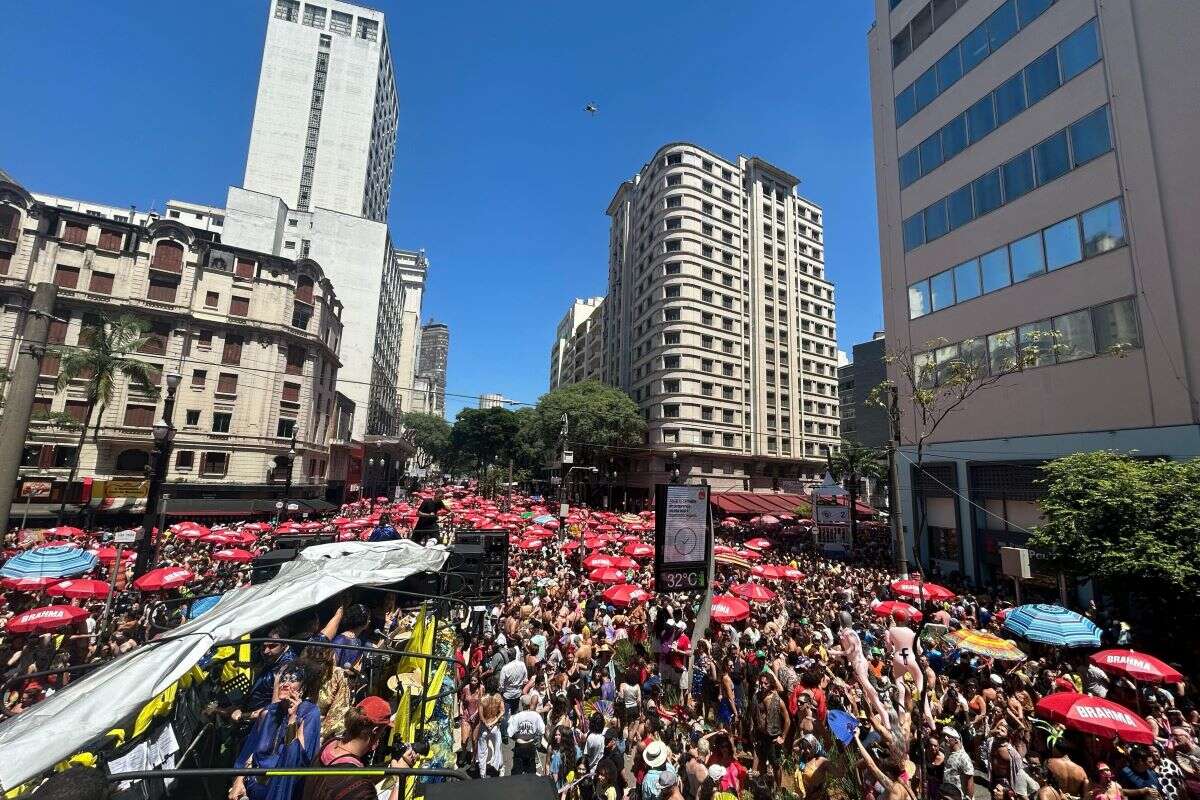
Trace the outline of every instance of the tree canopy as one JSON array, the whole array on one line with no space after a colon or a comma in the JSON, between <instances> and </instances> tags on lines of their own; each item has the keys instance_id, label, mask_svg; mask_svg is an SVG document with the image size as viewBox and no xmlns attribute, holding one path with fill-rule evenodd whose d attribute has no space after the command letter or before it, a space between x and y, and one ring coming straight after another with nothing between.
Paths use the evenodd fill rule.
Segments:
<instances>
[{"instance_id":1,"label":"tree canopy","mask_svg":"<svg viewBox=\"0 0 1200 800\"><path fill-rule=\"evenodd\" d=\"M476 471L494 464L505 464L516 455L514 448L520 423L515 413L505 408L495 407L486 409L463 408L457 415L450 433L449 444L453 466L456 470Z\"/></svg>"},{"instance_id":2,"label":"tree canopy","mask_svg":"<svg viewBox=\"0 0 1200 800\"><path fill-rule=\"evenodd\" d=\"M524 421L522 443L530 454L538 454L544 463L557 453L563 415L569 419L568 447L576 452L576 463L594 463L600 454L610 448L638 447L644 444L646 424L637 406L629 396L620 390L595 381L587 381L558 389L543 395Z\"/></svg>"},{"instance_id":3,"label":"tree canopy","mask_svg":"<svg viewBox=\"0 0 1200 800\"><path fill-rule=\"evenodd\" d=\"M449 453L451 434L451 427L442 416L417 412L409 412L403 415L402 423L406 431L411 431L413 444L420 449L418 464L423 470L435 463L442 463Z\"/></svg>"}]
</instances>

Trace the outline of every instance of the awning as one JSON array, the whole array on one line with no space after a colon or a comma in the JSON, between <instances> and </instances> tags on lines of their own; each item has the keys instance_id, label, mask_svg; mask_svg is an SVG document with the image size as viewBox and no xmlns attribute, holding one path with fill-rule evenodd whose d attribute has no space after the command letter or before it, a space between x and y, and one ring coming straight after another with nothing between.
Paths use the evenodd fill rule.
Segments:
<instances>
[{"instance_id":1,"label":"awning","mask_svg":"<svg viewBox=\"0 0 1200 800\"><path fill-rule=\"evenodd\" d=\"M874 516L877 512L873 507L860 501L856 501L855 507L856 511L859 516ZM829 497L827 496L822 499L825 501L832 501L835 505L848 506L848 496L843 496Z\"/></svg>"},{"instance_id":2,"label":"awning","mask_svg":"<svg viewBox=\"0 0 1200 800\"><path fill-rule=\"evenodd\" d=\"M256 506L262 502L251 499L171 498L165 504L165 514L170 517L217 516L248 516L258 513L269 513ZM273 501L269 511L274 512Z\"/></svg>"},{"instance_id":3,"label":"awning","mask_svg":"<svg viewBox=\"0 0 1200 800\"><path fill-rule=\"evenodd\" d=\"M804 495L785 493L722 492L713 492L711 496L711 504L725 516L756 516L766 514L795 514L798 506L810 504L810 498Z\"/></svg>"}]
</instances>

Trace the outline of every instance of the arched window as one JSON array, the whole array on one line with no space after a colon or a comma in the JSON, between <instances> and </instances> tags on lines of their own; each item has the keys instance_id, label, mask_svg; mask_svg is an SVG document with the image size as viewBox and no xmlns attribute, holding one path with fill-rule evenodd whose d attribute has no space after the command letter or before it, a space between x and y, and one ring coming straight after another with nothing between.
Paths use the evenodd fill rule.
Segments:
<instances>
[{"instance_id":1,"label":"arched window","mask_svg":"<svg viewBox=\"0 0 1200 800\"><path fill-rule=\"evenodd\" d=\"M175 241L163 240L156 244L151 266L156 269L174 272L182 272L183 256L184 247Z\"/></svg>"},{"instance_id":2,"label":"arched window","mask_svg":"<svg viewBox=\"0 0 1200 800\"><path fill-rule=\"evenodd\" d=\"M314 281L312 277L305 275L301 275L297 278L296 299L311 305L313 303L314 291Z\"/></svg>"},{"instance_id":3,"label":"arched window","mask_svg":"<svg viewBox=\"0 0 1200 800\"><path fill-rule=\"evenodd\" d=\"M115 473L143 473L149 463L149 452L142 450L129 449L121 452L117 457L114 469Z\"/></svg>"}]
</instances>

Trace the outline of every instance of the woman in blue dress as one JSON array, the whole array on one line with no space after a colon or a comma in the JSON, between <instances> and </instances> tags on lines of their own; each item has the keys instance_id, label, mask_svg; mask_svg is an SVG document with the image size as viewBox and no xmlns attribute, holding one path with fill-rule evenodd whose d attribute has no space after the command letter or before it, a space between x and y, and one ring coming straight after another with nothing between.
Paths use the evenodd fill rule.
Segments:
<instances>
[{"instance_id":1,"label":"woman in blue dress","mask_svg":"<svg viewBox=\"0 0 1200 800\"><path fill-rule=\"evenodd\" d=\"M301 660L288 664L280 674L275 701L267 706L255 722L234 763L235 768L282 769L312 765L320 746L320 714L318 706L303 698L310 682L307 666ZM237 777L228 795L231 800L299 800L303 779L290 777Z\"/></svg>"}]
</instances>

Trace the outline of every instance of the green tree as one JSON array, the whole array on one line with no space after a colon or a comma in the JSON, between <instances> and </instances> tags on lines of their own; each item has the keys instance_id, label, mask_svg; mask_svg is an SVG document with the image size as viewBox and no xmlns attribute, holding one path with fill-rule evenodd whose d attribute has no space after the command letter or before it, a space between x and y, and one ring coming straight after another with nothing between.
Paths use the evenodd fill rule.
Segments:
<instances>
[{"instance_id":1,"label":"green tree","mask_svg":"<svg viewBox=\"0 0 1200 800\"><path fill-rule=\"evenodd\" d=\"M449 450L451 434L451 427L442 416L409 411L402 416L402 425L411 435L413 444L418 448L416 463L422 469L426 469L435 463L442 463Z\"/></svg>"},{"instance_id":2,"label":"green tree","mask_svg":"<svg viewBox=\"0 0 1200 800\"><path fill-rule=\"evenodd\" d=\"M601 466L601 457L607 450L643 446L646 428L645 421L633 400L622 391L595 381L586 381L555 390L542 396L534 409L524 420L521 441L526 457L543 464L555 459L559 450L564 415L568 421L567 447L575 452L575 464Z\"/></svg>"},{"instance_id":3,"label":"green tree","mask_svg":"<svg viewBox=\"0 0 1200 800\"><path fill-rule=\"evenodd\" d=\"M886 472L882 462L883 454L879 451L863 445L852 439L843 439L837 452L830 455L830 467L835 476L843 481L848 493L851 541L858 542L858 520L856 507L862 480L866 478L881 478Z\"/></svg>"},{"instance_id":4,"label":"green tree","mask_svg":"<svg viewBox=\"0 0 1200 800\"><path fill-rule=\"evenodd\" d=\"M77 447L67 482L68 490L75 479L89 425L95 415L93 438L97 438L103 413L112 400L118 380L122 377L154 397L158 396L158 369L134 356L148 341L146 322L140 318L124 315L118 318L103 317L94 322L84 324L80 334L78 346L49 348L61 361L55 391L62 392L75 380L85 380L83 392L87 402ZM57 516L57 525L63 524L67 494L65 489Z\"/></svg>"},{"instance_id":5,"label":"green tree","mask_svg":"<svg viewBox=\"0 0 1200 800\"><path fill-rule=\"evenodd\" d=\"M485 409L465 408L458 413L450 433L449 447L450 459L455 469L480 473L491 465L506 465L513 456L520 422L515 413L505 408L497 407Z\"/></svg>"}]
</instances>

